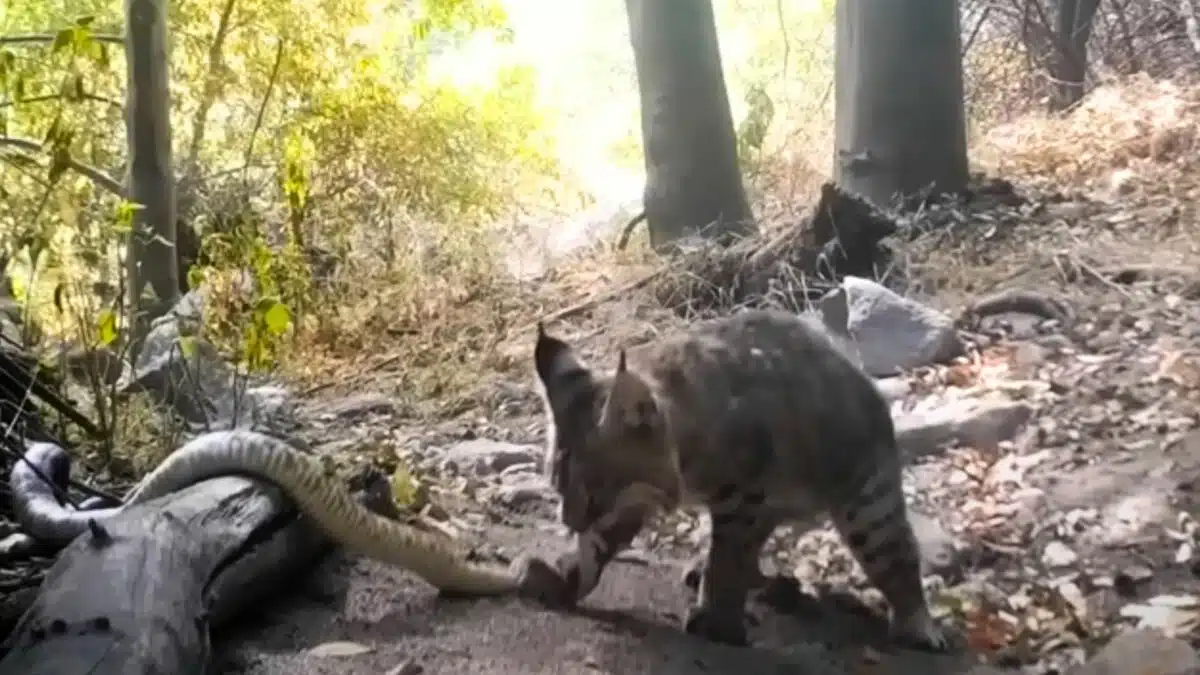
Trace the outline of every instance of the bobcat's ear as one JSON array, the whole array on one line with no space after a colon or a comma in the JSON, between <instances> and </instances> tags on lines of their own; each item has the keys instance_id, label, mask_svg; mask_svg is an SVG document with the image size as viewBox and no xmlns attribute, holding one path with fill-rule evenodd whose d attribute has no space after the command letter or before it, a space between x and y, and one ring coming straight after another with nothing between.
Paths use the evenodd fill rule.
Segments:
<instances>
[{"instance_id":1,"label":"bobcat's ear","mask_svg":"<svg viewBox=\"0 0 1200 675\"><path fill-rule=\"evenodd\" d=\"M570 381L582 377L590 379L590 370L576 354L574 349L564 341L546 333L543 325L540 321L537 326L537 335L534 353L535 370L549 397L553 398Z\"/></svg>"},{"instance_id":2,"label":"bobcat's ear","mask_svg":"<svg viewBox=\"0 0 1200 675\"><path fill-rule=\"evenodd\" d=\"M650 434L661 428L663 421L657 402L649 385L643 377L628 369L626 351L621 350L609 393L601 417L601 426L612 432L622 434L645 435Z\"/></svg>"}]
</instances>

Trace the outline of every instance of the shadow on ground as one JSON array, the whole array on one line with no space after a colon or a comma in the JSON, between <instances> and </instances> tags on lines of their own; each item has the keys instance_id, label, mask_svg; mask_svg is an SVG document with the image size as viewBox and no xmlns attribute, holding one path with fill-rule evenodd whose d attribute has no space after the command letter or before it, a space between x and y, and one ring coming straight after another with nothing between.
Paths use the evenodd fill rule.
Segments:
<instances>
[{"instance_id":1,"label":"shadow on ground","mask_svg":"<svg viewBox=\"0 0 1200 675\"><path fill-rule=\"evenodd\" d=\"M951 675L969 671L968 656L891 650L884 641L882 621L837 607L840 603L814 600L797 615L781 616L763 608L753 608L755 649L737 649L711 644L683 635L676 626L687 603L677 567L668 562L652 564L621 563L611 568L595 594L574 613L555 613L514 600L439 601L432 589L406 572L339 554L328 560L307 579L289 584L284 599L217 635L219 673L252 675L314 675L320 673L530 675L544 674L695 675L715 673L833 675L845 673L912 673L916 675ZM518 547L546 552L562 547L552 536L523 529L495 529L488 537L512 550ZM370 652L347 657L317 656L310 649L331 641L349 641L372 648Z\"/></svg>"}]
</instances>

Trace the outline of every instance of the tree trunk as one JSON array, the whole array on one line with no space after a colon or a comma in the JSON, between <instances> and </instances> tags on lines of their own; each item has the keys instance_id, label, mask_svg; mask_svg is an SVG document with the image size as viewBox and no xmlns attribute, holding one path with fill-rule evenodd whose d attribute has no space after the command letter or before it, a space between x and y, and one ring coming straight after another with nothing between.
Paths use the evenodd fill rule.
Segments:
<instances>
[{"instance_id":1,"label":"tree trunk","mask_svg":"<svg viewBox=\"0 0 1200 675\"><path fill-rule=\"evenodd\" d=\"M127 121L128 165L128 199L143 207L134 214L134 228L130 234L127 267L130 308L135 314L130 357L134 359L149 320L171 308L179 296L178 264L174 247L176 238L175 187L172 165L166 0L126 0ZM157 296L151 303L142 298L147 283Z\"/></svg>"},{"instance_id":2,"label":"tree trunk","mask_svg":"<svg viewBox=\"0 0 1200 675\"><path fill-rule=\"evenodd\" d=\"M966 186L968 175L959 11L956 0L838 0L836 12L835 112L836 138L835 176L838 186L887 207L896 196L906 197L932 187L932 194L957 192Z\"/></svg>"},{"instance_id":3,"label":"tree trunk","mask_svg":"<svg viewBox=\"0 0 1200 675\"><path fill-rule=\"evenodd\" d=\"M1054 95L1050 101L1052 111L1063 111L1083 99L1087 64L1087 44L1091 36L1094 20L1100 0L1058 0L1056 9L1055 26L1056 57L1053 62Z\"/></svg>"},{"instance_id":4,"label":"tree trunk","mask_svg":"<svg viewBox=\"0 0 1200 675\"><path fill-rule=\"evenodd\" d=\"M644 204L651 245L659 251L678 239L694 234L723 240L755 230L736 153L736 142L720 56L711 0L625 0L639 88L646 174Z\"/></svg>"}]
</instances>

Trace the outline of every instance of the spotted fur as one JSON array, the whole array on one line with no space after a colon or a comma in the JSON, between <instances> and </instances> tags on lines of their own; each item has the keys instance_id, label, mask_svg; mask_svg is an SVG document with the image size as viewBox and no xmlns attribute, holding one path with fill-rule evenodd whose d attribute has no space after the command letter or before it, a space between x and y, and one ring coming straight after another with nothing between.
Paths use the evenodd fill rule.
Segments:
<instances>
[{"instance_id":1,"label":"spotted fur","mask_svg":"<svg viewBox=\"0 0 1200 675\"><path fill-rule=\"evenodd\" d=\"M561 520L578 535L574 575L578 598L593 590L606 563L631 541L652 510L635 497L648 494L654 508L706 506L712 521L712 537L701 576L698 601L686 621L686 630L719 642L747 644L744 609L749 592L764 580L758 564L761 547L779 524L790 523L804 531L830 518L871 581L893 608L893 628L899 640L935 650L946 649L947 641L931 616L921 584L919 549L907 517L901 482L901 462L888 406L870 379L814 318L767 310L754 310L707 322L617 355L616 367L608 373L590 368L569 344L539 328L534 360L549 424L545 471L562 499Z\"/></svg>"}]
</instances>

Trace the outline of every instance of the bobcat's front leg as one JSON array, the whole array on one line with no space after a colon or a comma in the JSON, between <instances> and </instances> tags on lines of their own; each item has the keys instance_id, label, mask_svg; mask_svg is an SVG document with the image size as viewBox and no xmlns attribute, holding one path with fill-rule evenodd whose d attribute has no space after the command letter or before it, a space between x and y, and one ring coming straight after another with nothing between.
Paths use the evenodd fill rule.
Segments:
<instances>
[{"instance_id":1,"label":"bobcat's front leg","mask_svg":"<svg viewBox=\"0 0 1200 675\"><path fill-rule=\"evenodd\" d=\"M562 557L558 565L569 588L573 590L574 601L578 601L592 592L598 584L604 570L611 561L628 546L656 511L669 505L666 494L658 489L642 483L637 483L626 488L618 497L612 508L576 537L575 549Z\"/></svg>"}]
</instances>

